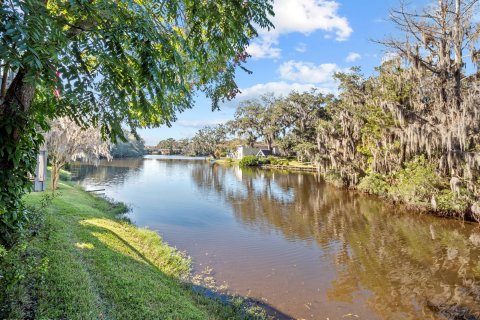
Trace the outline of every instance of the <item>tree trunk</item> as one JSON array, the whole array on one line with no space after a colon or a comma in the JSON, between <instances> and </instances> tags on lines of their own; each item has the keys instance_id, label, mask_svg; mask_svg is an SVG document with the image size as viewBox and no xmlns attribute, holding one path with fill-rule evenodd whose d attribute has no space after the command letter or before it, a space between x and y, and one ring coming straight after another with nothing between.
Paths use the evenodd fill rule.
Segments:
<instances>
[{"instance_id":1,"label":"tree trunk","mask_svg":"<svg viewBox=\"0 0 480 320\"><path fill-rule=\"evenodd\" d=\"M248 139L248 143L249 147L253 148L255 143L256 139L253 139L253 137L249 137Z\"/></svg>"},{"instance_id":2,"label":"tree trunk","mask_svg":"<svg viewBox=\"0 0 480 320\"><path fill-rule=\"evenodd\" d=\"M35 88L33 85L25 83L26 72L24 69L20 69L8 89L1 105L0 106L0 135L4 140L11 139L14 143L19 141L25 125L26 125L25 117L30 108L35 92ZM0 168L12 168L13 164L9 152L0 157ZM12 124L16 125L12 129Z\"/></svg>"},{"instance_id":3,"label":"tree trunk","mask_svg":"<svg viewBox=\"0 0 480 320\"><path fill-rule=\"evenodd\" d=\"M57 189L60 172L61 165L55 162L52 165L51 178L52 186L52 190L53 194Z\"/></svg>"},{"instance_id":4,"label":"tree trunk","mask_svg":"<svg viewBox=\"0 0 480 320\"><path fill-rule=\"evenodd\" d=\"M4 116L8 110L18 109L22 112L26 113L30 108L34 96L35 90L35 86L25 82L26 75L26 70L20 69L17 74L13 80L6 93L4 101L0 107L0 116Z\"/></svg>"},{"instance_id":5,"label":"tree trunk","mask_svg":"<svg viewBox=\"0 0 480 320\"><path fill-rule=\"evenodd\" d=\"M11 65L7 62L4 67L2 78L1 90L0 94L1 98L4 98L6 95L7 87L7 83L10 66Z\"/></svg>"},{"instance_id":6,"label":"tree trunk","mask_svg":"<svg viewBox=\"0 0 480 320\"><path fill-rule=\"evenodd\" d=\"M272 149L273 139L269 138L266 138L267 146L268 146L268 150L271 151Z\"/></svg>"},{"instance_id":7,"label":"tree trunk","mask_svg":"<svg viewBox=\"0 0 480 320\"><path fill-rule=\"evenodd\" d=\"M24 69L20 69L8 89L3 101L0 106L0 141L4 146L8 143L17 146L27 124L27 112L29 111L35 92L35 88L33 85L25 83L26 72ZM16 149L5 148L0 156L0 170L12 170L15 166L12 155L16 153ZM4 185L0 185L1 190Z\"/></svg>"},{"instance_id":8,"label":"tree trunk","mask_svg":"<svg viewBox=\"0 0 480 320\"><path fill-rule=\"evenodd\" d=\"M454 43L455 59L454 75L455 77L455 94L457 111L460 110L462 100L461 93L461 73L463 66L463 61L462 50L464 30L461 21L461 0L456 0L455 17Z\"/></svg>"}]
</instances>

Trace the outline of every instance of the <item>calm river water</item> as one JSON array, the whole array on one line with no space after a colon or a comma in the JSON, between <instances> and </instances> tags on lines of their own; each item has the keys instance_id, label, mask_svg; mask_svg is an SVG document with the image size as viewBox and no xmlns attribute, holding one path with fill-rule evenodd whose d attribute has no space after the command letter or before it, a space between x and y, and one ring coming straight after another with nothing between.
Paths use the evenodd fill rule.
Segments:
<instances>
[{"instance_id":1,"label":"calm river water","mask_svg":"<svg viewBox=\"0 0 480 320\"><path fill-rule=\"evenodd\" d=\"M102 162L98 167L83 165L74 167L80 182L89 189L104 188L107 196L127 203L132 206L131 220L137 224L158 231L169 244L186 251L192 258L196 272L211 267L218 284L226 283L231 292L261 300L293 318L320 319L480 319L480 229L477 225L425 216L389 206L375 198L325 185L316 175L244 169L213 164L209 161L156 156L149 156L143 159Z\"/></svg>"}]
</instances>

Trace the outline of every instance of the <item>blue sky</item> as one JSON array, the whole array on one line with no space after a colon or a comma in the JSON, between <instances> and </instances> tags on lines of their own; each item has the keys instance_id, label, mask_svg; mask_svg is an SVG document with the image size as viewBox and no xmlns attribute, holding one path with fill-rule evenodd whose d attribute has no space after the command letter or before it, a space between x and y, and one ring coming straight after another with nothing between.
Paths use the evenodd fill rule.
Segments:
<instances>
[{"instance_id":1,"label":"blue sky","mask_svg":"<svg viewBox=\"0 0 480 320\"><path fill-rule=\"evenodd\" d=\"M332 79L332 75L335 71L348 69L353 66L360 66L366 75L370 74L375 66L380 65L386 49L370 40L384 38L397 32L394 27L388 20L389 10L398 6L400 0L275 0L274 7L276 15L272 20L276 28L269 32L263 31L247 50L252 56L245 66L254 73L250 75L240 70L237 73L237 83L242 92L236 99L222 106L221 110L212 112L209 101L199 95L194 108L178 115L178 121L171 127L163 127L152 129L145 129L138 131L148 145L155 145L162 139L171 138L191 138L203 125L214 125L232 119L236 107L241 100L256 97L264 93L273 92L277 95L286 95L292 90L303 91L315 87L326 92L334 91L336 86ZM424 0L416 0L417 5Z\"/></svg>"}]
</instances>

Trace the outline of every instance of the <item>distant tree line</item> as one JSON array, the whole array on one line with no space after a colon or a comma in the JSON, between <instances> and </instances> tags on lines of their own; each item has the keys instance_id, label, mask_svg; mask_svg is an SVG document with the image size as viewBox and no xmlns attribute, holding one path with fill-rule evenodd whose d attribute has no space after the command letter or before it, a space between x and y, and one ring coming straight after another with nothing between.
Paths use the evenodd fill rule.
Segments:
<instances>
[{"instance_id":1,"label":"distant tree line","mask_svg":"<svg viewBox=\"0 0 480 320\"><path fill-rule=\"evenodd\" d=\"M189 156L206 156L216 158L227 155L226 154L229 149L228 128L224 125L219 125L215 126L207 126L199 130L192 139L187 139L189 138L176 140L172 138L162 140L157 144L156 149L157 151L169 154L179 154Z\"/></svg>"},{"instance_id":2,"label":"distant tree line","mask_svg":"<svg viewBox=\"0 0 480 320\"><path fill-rule=\"evenodd\" d=\"M145 146L145 141L128 130L124 130L125 142L119 139L116 144L113 144L110 151L113 158L126 158L141 157L147 153Z\"/></svg>"},{"instance_id":3,"label":"distant tree line","mask_svg":"<svg viewBox=\"0 0 480 320\"><path fill-rule=\"evenodd\" d=\"M295 157L307 161L313 161L315 153L309 149L315 149L315 127L318 119L324 117L326 104L334 99L334 95L324 95L316 90L304 93L292 92L285 98L276 98L272 93L266 94L257 99L253 99L241 102L235 113L235 119L223 124L212 126L207 126L199 130L193 138L176 140L171 138L160 141L156 146L157 150L163 150L168 151L172 154L179 154L197 156L209 156L217 158L234 151L238 145L245 145L253 147L257 143L263 143L266 148L271 150L274 145L278 145L284 156Z\"/></svg>"}]
</instances>

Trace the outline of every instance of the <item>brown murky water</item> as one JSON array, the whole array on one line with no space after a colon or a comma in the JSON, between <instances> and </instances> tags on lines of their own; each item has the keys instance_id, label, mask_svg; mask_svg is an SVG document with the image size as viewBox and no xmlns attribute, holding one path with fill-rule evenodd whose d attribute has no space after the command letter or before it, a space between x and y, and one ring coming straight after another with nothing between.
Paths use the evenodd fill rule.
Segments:
<instances>
[{"instance_id":1,"label":"brown murky water","mask_svg":"<svg viewBox=\"0 0 480 320\"><path fill-rule=\"evenodd\" d=\"M199 160L186 160L152 156L139 160L118 160L95 167L82 165L75 167L81 182L89 188L105 188L107 196L129 203L134 208L130 216L135 223L159 231L168 242L192 256L196 272L210 266L217 283L228 283L229 291L261 300L278 310L294 318L317 319L480 319L480 229L477 225L425 216L389 206L376 198L335 188L322 183L316 175L265 171L222 166Z\"/></svg>"}]
</instances>

